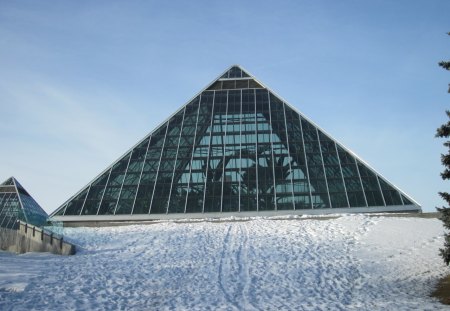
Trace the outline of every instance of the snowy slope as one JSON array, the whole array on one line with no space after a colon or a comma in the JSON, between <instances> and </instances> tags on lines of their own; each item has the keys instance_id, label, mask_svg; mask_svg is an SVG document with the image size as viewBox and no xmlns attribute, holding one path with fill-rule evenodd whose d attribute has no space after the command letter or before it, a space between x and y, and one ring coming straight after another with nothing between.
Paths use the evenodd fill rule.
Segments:
<instances>
[{"instance_id":1,"label":"snowy slope","mask_svg":"<svg viewBox=\"0 0 450 311\"><path fill-rule=\"evenodd\" d=\"M65 235L80 247L77 255L68 257L45 254L14 255L0 251L0 310L265 310L446 310L447 308L428 296L438 278L449 271L444 266L437 252L443 243L443 227L438 219L375 217L359 215L329 220L273 219L254 219L247 221L221 222L191 222L183 223L163 222L154 224L106 228L71 228L65 230Z\"/></svg>"}]
</instances>

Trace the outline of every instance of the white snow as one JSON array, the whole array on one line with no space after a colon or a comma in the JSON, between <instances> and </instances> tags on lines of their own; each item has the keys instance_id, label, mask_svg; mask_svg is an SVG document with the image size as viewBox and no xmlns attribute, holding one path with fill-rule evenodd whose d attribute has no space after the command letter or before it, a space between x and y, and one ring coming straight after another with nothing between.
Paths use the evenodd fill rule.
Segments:
<instances>
[{"instance_id":1,"label":"white snow","mask_svg":"<svg viewBox=\"0 0 450 311\"><path fill-rule=\"evenodd\" d=\"M16 255L0 251L0 310L445 310L449 308L429 296L438 279L449 271L438 254L438 250L443 244L443 225L438 219L409 218L357 215L348 215L331 220L291 218L272 219L254 218L243 221L213 222L160 222L153 224L103 228L65 228L66 237L79 246L76 256L62 256L34 253Z\"/></svg>"}]
</instances>

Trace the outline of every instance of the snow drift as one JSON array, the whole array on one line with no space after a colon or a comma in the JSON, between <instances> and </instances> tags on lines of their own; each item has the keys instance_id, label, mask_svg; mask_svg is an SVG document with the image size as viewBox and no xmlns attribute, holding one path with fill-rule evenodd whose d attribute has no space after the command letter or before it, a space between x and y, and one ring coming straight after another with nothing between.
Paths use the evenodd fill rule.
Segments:
<instances>
[{"instance_id":1,"label":"snow drift","mask_svg":"<svg viewBox=\"0 0 450 311\"><path fill-rule=\"evenodd\" d=\"M106 228L65 228L66 238L79 246L77 255L68 257L33 253L21 255L0 252L0 310L106 310L117 309L150 310L407 310L443 310L447 308L429 296L438 279L448 271L438 254L438 250L443 244L443 227L438 219L405 218L359 215L328 220L312 219L251 219L247 221L212 222L161 222L150 225L140 225Z\"/></svg>"}]
</instances>

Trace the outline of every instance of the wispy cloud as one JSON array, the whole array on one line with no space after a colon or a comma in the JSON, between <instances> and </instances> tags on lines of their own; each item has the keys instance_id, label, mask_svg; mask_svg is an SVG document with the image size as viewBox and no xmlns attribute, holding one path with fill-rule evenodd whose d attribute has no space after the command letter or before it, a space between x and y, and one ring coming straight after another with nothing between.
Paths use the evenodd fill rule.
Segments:
<instances>
[{"instance_id":1,"label":"wispy cloud","mask_svg":"<svg viewBox=\"0 0 450 311\"><path fill-rule=\"evenodd\" d=\"M57 185L58 191L52 195L41 195L45 198L43 202L36 198L47 210L51 210L61 203L97 174L129 148L151 129L146 125L142 116L135 107L121 100L109 90L100 90L95 94L83 94L43 78L34 77L23 80L23 84L0 82L0 100L3 119L0 123L0 139L3 151L0 155L0 179L13 175L27 179L23 183L31 182L29 192L34 193L45 193Z\"/></svg>"}]
</instances>

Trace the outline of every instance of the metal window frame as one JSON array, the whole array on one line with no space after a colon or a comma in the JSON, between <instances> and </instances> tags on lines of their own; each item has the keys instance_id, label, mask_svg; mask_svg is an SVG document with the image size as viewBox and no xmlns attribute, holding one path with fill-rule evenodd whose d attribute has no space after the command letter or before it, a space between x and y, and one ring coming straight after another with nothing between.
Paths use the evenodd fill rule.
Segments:
<instances>
[{"instance_id":1,"label":"metal window frame","mask_svg":"<svg viewBox=\"0 0 450 311\"><path fill-rule=\"evenodd\" d=\"M19 206L20 204L19 209L23 208L22 207L22 204L16 187L16 192L7 193L5 194L9 194L8 198L5 198L4 201L5 203L3 204L6 204L11 203L7 201L11 201L11 197L15 195L16 197L17 195ZM5 220L8 215L6 214L10 211L6 211L1 223L0 222L0 227L4 227L3 226ZM11 220L11 216L5 226L7 229ZM27 220L25 213L24 212L25 218ZM16 215L16 219L18 218ZM3 213L3 210L2 211Z\"/></svg>"},{"instance_id":2,"label":"metal window frame","mask_svg":"<svg viewBox=\"0 0 450 311\"><path fill-rule=\"evenodd\" d=\"M112 167L109 171L109 172L106 183L105 182L105 187L103 191L102 196L100 200L96 215L98 215L100 210L101 204L102 204L105 193L108 186L108 185L112 171ZM118 201L120 197L121 189L122 191L123 181L120 189L116 204L114 208L113 215L115 215L115 213L117 206ZM130 158L128 161L127 167L128 167L129 161L131 158L131 151L130 153ZM85 203L87 196L87 194L84 201ZM89 190L91 189L90 187ZM125 173L126 175L126 172ZM124 178L125 180L125 177ZM84 206L84 203L83 204Z\"/></svg>"},{"instance_id":3,"label":"metal window frame","mask_svg":"<svg viewBox=\"0 0 450 311\"><path fill-rule=\"evenodd\" d=\"M138 183L136 189L136 193L133 202L132 210L131 211L131 215L133 215L138 193L140 185L141 185L141 181L145 165L146 159L147 161L147 156L149 148L151 141L152 137L151 134L148 138L148 141L146 150L143 161L140 174Z\"/></svg>"},{"instance_id":4,"label":"metal window frame","mask_svg":"<svg viewBox=\"0 0 450 311\"><path fill-rule=\"evenodd\" d=\"M159 174L161 161L163 156L165 144L167 136L168 130L170 124L170 120L168 120L166 124L166 129L163 141L163 144L161 148L161 152L157 170L151 198L148 215L149 214L151 214L152 205L154 197L155 189L156 189L156 185L158 181Z\"/></svg>"},{"instance_id":5,"label":"metal window frame","mask_svg":"<svg viewBox=\"0 0 450 311\"><path fill-rule=\"evenodd\" d=\"M29 222L28 218L25 212L23 203L17 186L17 182L16 182L15 178L12 178L13 182L18 200L20 204L20 208L22 209L25 219L27 223ZM9 221L8 224L9 226Z\"/></svg>"},{"instance_id":6,"label":"metal window frame","mask_svg":"<svg viewBox=\"0 0 450 311\"><path fill-rule=\"evenodd\" d=\"M273 210L278 211L277 200L276 182L275 177L275 158L273 148L273 129L272 131L273 125L272 120L271 115L272 117L271 103L270 96L271 92L268 90L266 90L267 92L268 101L270 126L269 128L270 130L270 139L269 139L271 147L272 163L273 184L274 190L274 201L275 209Z\"/></svg>"},{"instance_id":7,"label":"metal window frame","mask_svg":"<svg viewBox=\"0 0 450 311\"><path fill-rule=\"evenodd\" d=\"M308 161L306 153L306 149L304 135L303 131L302 118L304 118L300 115L298 115L299 122L302 140L304 157L307 176L309 193L310 197L310 201L311 209L315 209L312 198L311 181L310 182L309 166Z\"/></svg>"},{"instance_id":8,"label":"metal window frame","mask_svg":"<svg viewBox=\"0 0 450 311\"><path fill-rule=\"evenodd\" d=\"M130 152L129 157L123 179L121 185L121 189L120 187L119 193L115 207L114 211L114 215L116 215L118 204L119 203L125 179L128 173L128 170L131 159L133 152L136 149L134 149ZM112 168L109 176L108 179L109 182L109 178L112 172ZM106 186L105 184L105 188L104 192L106 191ZM103 193L102 197L102 201L103 199L104 193ZM99 208L100 210L100 205ZM131 215L131 210L130 213Z\"/></svg>"},{"instance_id":9,"label":"metal window frame","mask_svg":"<svg viewBox=\"0 0 450 311\"><path fill-rule=\"evenodd\" d=\"M226 110L225 115L225 130L223 136L222 142L223 152L223 158L222 162L223 172L222 176L221 193L221 206L220 211L223 212L223 205L224 197L223 193L224 189L224 183L226 175L225 174L225 162L226 144L227 130L228 120L229 94L230 90L227 90Z\"/></svg>"},{"instance_id":10,"label":"metal window frame","mask_svg":"<svg viewBox=\"0 0 450 311\"><path fill-rule=\"evenodd\" d=\"M339 166L341 177L344 187L345 194L346 196L347 204L349 208L351 207L350 204L349 200L348 193L345 181L343 174L343 172L341 160L339 154L336 143L334 140L333 142L335 149L335 150L339 164Z\"/></svg>"},{"instance_id":11,"label":"metal window frame","mask_svg":"<svg viewBox=\"0 0 450 311\"><path fill-rule=\"evenodd\" d=\"M329 207L327 208L333 208L333 205L331 199L328 183L328 179L327 174L325 168L324 160L323 158L323 154L321 146L321 142L318 129L316 126L316 131L317 139L319 147L319 150L321 158L322 166L324 174L324 178L325 180L326 186L329 202Z\"/></svg>"},{"instance_id":12,"label":"metal window frame","mask_svg":"<svg viewBox=\"0 0 450 311\"><path fill-rule=\"evenodd\" d=\"M209 136L208 147L207 160L205 168L204 181L203 197L202 206L202 212L203 214L205 209L206 195L206 189L208 180L209 166L211 150L213 127L214 129L214 114L216 95L216 90L214 90L213 93L213 99L211 111L210 131Z\"/></svg>"},{"instance_id":13,"label":"metal window frame","mask_svg":"<svg viewBox=\"0 0 450 311\"><path fill-rule=\"evenodd\" d=\"M293 158L290 151L288 133L287 126L286 113L285 108L285 104L286 103L282 102L283 107L283 111L285 127L285 131L287 148L289 156L289 172L291 184L292 202L293 210L296 210L295 204L294 191L294 187L292 173L293 173L291 163Z\"/></svg>"},{"instance_id":14,"label":"metal window frame","mask_svg":"<svg viewBox=\"0 0 450 311\"><path fill-rule=\"evenodd\" d=\"M238 212L241 212L241 189L242 169L242 121L243 101L243 89L240 89L240 102L239 123L239 165L238 192ZM242 75L242 70L241 72L241 77Z\"/></svg>"},{"instance_id":15,"label":"metal window frame","mask_svg":"<svg viewBox=\"0 0 450 311\"><path fill-rule=\"evenodd\" d=\"M92 185L92 183L96 180L92 181L89 185L85 196L83 200L83 203L80 210L79 215L81 216L85 206L86 201L91 189ZM110 175L112 169L112 167L109 172ZM68 207L68 204L71 202L68 202L67 205ZM74 199L76 197L75 195Z\"/></svg>"},{"instance_id":16,"label":"metal window frame","mask_svg":"<svg viewBox=\"0 0 450 311\"><path fill-rule=\"evenodd\" d=\"M185 202L184 210L184 214L186 213L188 198L188 197L190 193L190 185L192 177L192 166L193 158L195 150L197 135L198 126L199 114L200 111L202 94L201 93L198 97L198 104L196 121L195 126L194 138L192 146L191 158L190 162L189 171L189 175L187 188Z\"/></svg>"},{"instance_id":17,"label":"metal window frame","mask_svg":"<svg viewBox=\"0 0 450 311\"><path fill-rule=\"evenodd\" d=\"M380 190L384 205L385 206L387 206L384 195L383 190L380 183L379 178L376 174L377 183Z\"/></svg>"},{"instance_id":18,"label":"metal window frame","mask_svg":"<svg viewBox=\"0 0 450 311\"><path fill-rule=\"evenodd\" d=\"M259 168L258 147L258 133L257 112L257 102L256 89L253 89L254 96L255 116L255 160L256 180L256 194L257 212L259 212L259 175L258 177L259 172Z\"/></svg>"},{"instance_id":19,"label":"metal window frame","mask_svg":"<svg viewBox=\"0 0 450 311\"><path fill-rule=\"evenodd\" d=\"M184 107L182 122L178 139L176 154L174 165L172 172L171 184L170 186L169 195L167 203L166 214L168 214L171 198L175 173L176 168L178 159L178 155L181 139L183 129L186 109Z\"/></svg>"},{"instance_id":20,"label":"metal window frame","mask_svg":"<svg viewBox=\"0 0 450 311\"><path fill-rule=\"evenodd\" d=\"M363 193L366 205L366 207L369 207L367 198L366 194L366 190L364 189L364 185L362 181L362 176L361 176L358 164L358 160L354 158L353 158L358 174L361 186L362 191Z\"/></svg>"}]
</instances>

